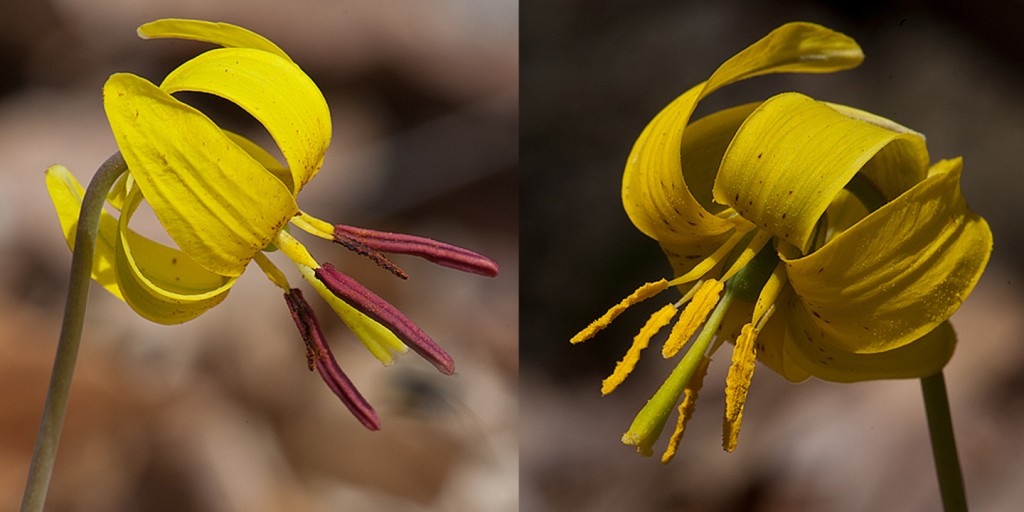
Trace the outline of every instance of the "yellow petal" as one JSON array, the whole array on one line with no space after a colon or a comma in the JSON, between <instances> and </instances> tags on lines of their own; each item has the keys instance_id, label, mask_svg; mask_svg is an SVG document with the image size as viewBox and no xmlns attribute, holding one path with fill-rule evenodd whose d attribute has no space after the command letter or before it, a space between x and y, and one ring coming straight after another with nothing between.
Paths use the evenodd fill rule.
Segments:
<instances>
[{"instance_id":1,"label":"yellow petal","mask_svg":"<svg viewBox=\"0 0 1024 512\"><path fill-rule=\"evenodd\" d=\"M319 171L331 138L331 119L326 101L314 82L295 63L270 53L247 49L226 48L208 51L184 63L169 74L159 86L168 93L189 91L209 93L231 101L249 113L263 125L278 145L292 173L292 191L294 195Z\"/></svg>"},{"instance_id":2,"label":"yellow petal","mask_svg":"<svg viewBox=\"0 0 1024 512\"><path fill-rule=\"evenodd\" d=\"M688 244L705 237L720 236L732 227L733 223L715 217L702 206L690 191L685 177L690 173L689 162L681 161L683 133L698 102L708 94L730 83L750 77L777 72L798 72L821 73L844 69L858 65L864 57L855 41L846 36L817 25L806 23L790 23L779 28L741 52L719 67L709 80L689 90L661 111L645 129L636 142L628 160L623 180L622 198L627 212L636 227L649 236L671 246ZM740 108L709 121L707 134L724 134L745 112ZM707 182L707 166L697 161L694 182ZM698 147L701 141L694 140Z\"/></svg>"},{"instance_id":3,"label":"yellow petal","mask_svg":"<svg viewBox=\"0 0 1024 512\"><path fill-rule=\"evenodd\" d=\"M210 43L226 47L250 48L269 52L286 59L290 59L287 54L271 41L258 34L241 27L226 23L184 19L161 19L141 25L137 31L140 37L148 39L163 38L173 38L193 40Z\"/></svg>"},{"instance_id":4,"label":"yellow petal","mask_svg":"<svg viewBox=\"0 0 1024 512\"><path fill-rule=\"evenodd\" d=\"M952 357L957 341L955 333L948 321L940 323L930 332L906 345L885 352L858 354L829 348L819 349L827 346L819 332L805 330L791 319L790 328L787 332L787 359L804 368L816 377L824 380L836 382L853 382L883 379L918 378L932 375L940 371Z\"/></svg>"},{"instance_id":5,"label":"yellow petal","mask_svg":"<svg viewBox=\"0 0 1024 512\"><path fill-rule=\"evenodd\" d=\"M280 164L276 158L259 145L242 136L227 130L223 130L228 137L269 171L276 177L290 190L292 189L292 178L290 170Z\"/></svg>"},{"instance_id":6,"label":"yellow petal","mask_svg":"<svg viewBox=\"0 0 1024 512\"><path fill-rule=\"evenodd\" d=\"M84 189L68 169L60 165L54 165L46 170L46 185L57 214L65 238L70 248L74 251L77 226L84 193ZM117 233L117 220L102 210L93 259L92 279L118 298L123 298L114 274L115 248Z\"/></svg>"},{"instance_id":7,"label":"yellow petal","mask_svg":"<svg viewBox=\"0 0 1024 512\"><path fill-rule=\"evenodd\" d=\"M128 194L118 225L116 247L116 278L124 299L139 315L151 321L163 324L176 324L191 320L222 301L237 278L222 276L208 271L194 262L184 253L132 233L128 228L128 222L143 198L138 189L132 189Z\"/></svg>"},{"instance_id":8,"label":"yellow petal","mask_svg":"<svg viewBox=\"0 0 1024 512\"><path fill-rule=\"evenodd\" d=\"M626 355L616 365L612 374L603 381L601 391L602 395L607 395L616 389L634 369L639 359L641 353L649 344L651 338L672 320L677 310L673 304L667 304L653 314L634 338L633 342Z\"/></svg>"},{"instance_id":9,"label":"yellow petal","mask_svg":"<svg viewBox=\"0 0 1024 512\"><path fill-rule=\"evenodd\" d=\"M987 223L969 210L959 187L962 162L958 159L937 163L930 176L904 194L872 213L812 254L798 259L785 259L789 280L800 301L792 312L791 330L796 326L795 338L808 357L825 365L840 352L863 354L884 352L900 347L920 338L950 317L966 298L980 277L991 253L992 237ZM927 375L935 366L932 361L908 362L907 374Z\"/></svg>"},{"instance_id":10,"label":"yellow petal","mask_svg":"<svg viewBox=\"0 0 1024 512\"><path fill-rule=\"evenodd\" d=\"M886 200L890 200L901 194L923 179L926 174L926 168L919 165L907 166L902 165L901 161L907 157L888 150L877 154L865 164L860 173L868 178L869 182L877 189ZM893 132L909 135L924 140L924 135L883 117L851 107L839 104L827 103L827 105L844 115L852 118L861 120ZM893 169L899 169L896 173Z\"/></svg>"},{"instance_id":11,"label":"yellow petal","mask_svg":"<svg viewBox=\"0 0 1024 512\"><path fill-rule=\"evenodd\" d=\"M779 375L791 382L798 383L807 380L811 375L805 368L805 366L792 357L794 352L787 338L787 316L786 311L780 303L776 308L776 313L769 318L755 340L757 351L757 360Z\"/></svg>"},{"instance_id":12,"label":"yellow petal","mask_svg":"<svg viewBox=\"0 0 1024 512\"><path fill-rule=\"evenodd\" d=\"M131 74L114 74L104 87L104 104L113 132L133 176L161 223L178 246L197 263L212 272L228 276L239 276L255 253L264 248L297 210L293 197L280 181L231 140L206 116L171 97L145 80Z\"/></svg>"},{"instance_id":13,"label":"yellow petal","mask_svg":"<svg viewBox=\"0 0 1024 512\"><path fill-rule=\"evenodd\" d=\"M827 105L797 93L783 93L764 102L744 122L726 153L714 187L715 200L731 206L746 219L806 252L810 245L815 225L839 193L853 177L873 159L878 159L871 167L923 177L928 166L928 156L923 139L916 135L893 131L840 113Z\"/></svg>"}]
</instances>

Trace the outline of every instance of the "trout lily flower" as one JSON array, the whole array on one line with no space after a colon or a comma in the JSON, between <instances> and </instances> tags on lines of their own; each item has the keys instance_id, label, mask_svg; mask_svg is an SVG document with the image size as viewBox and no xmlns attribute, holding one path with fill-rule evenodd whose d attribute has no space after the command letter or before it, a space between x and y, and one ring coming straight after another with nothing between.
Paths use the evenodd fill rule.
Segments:
<instances>
[{"instance_id":1,"label":"trout lily flower","mask_svg":"<svg viewBox=\"0 0 1024 512\"><path fill-rule=\"evenodd\" d=\"M726 382L723 446L729 452L736 447L743 409L757 360L793 383L812 377L835 382L926 377L939 372L951 357L957 339L948 321L976 285L991 253L992 237L985 220L970 211L959 187L962 159L930 161L923 136L890 120L846 106L824 102L791 92L719 111L690 122L699 100L730 83L764 74L786 72L823 73L855 67L864 57L855 40L815 24L792 23L779 28L722 64L706 81L688 90L657 114L637 139L626 165L621 196L629 218L640 231L657 241L670 262L675 276L647 283L570 340L575 343L587 340L630 306L677 286L683 296L655 311L601 388L604 395L614 390L631 371L654 334L678 317L662 348L665 359L684 353L674 370L623 436L623 442L648 456L677 403L680 417L661 461L671 461L702 384L710 359L728 340L734 344Z\"/></svg>"},{"instance_id":2,"label":"trout lily flower","mask_svg":"<svg viewBox=\"0 0 1024 512\"><path fill-rule=\"evenodd\" d=\"M289 225L362 254L402 278L406 275L384 253L412 254L448 267L492 277L499 273L496 263L474 252L425 238L330 224L298 209L296 195L320 170L331 136L331 120L326 100L312 80L274 43L239 26L191 20L165 19L140 26L140 37L189 39L218 45L175 68L158 86L134 74L121 73L111 76L103 88L104 107L127 170L109 192L106 203L119 215L102 214L91 278L142 316L163 325L189 321L221 302L252 259L284 293L285 301L305 343L309 368L316 371L362 424L375 431L380 425L375 412L341 370L324 339L311 306L264 253L279 249L375 356L386 365L409 346L447 375L454 372L454 360L399 310L328 263L320 264L288 230ZM210 93L235 103L261 123L275 141L286 164L246 138L218 127L206 115L173 96L184 91ZM65 167L54 166L47 170L46 182L67 242L74 249L76 228L84 189ZM147 201L176 248L146 238L128 227L141 201Z\"/></svg>"}]
</instances>

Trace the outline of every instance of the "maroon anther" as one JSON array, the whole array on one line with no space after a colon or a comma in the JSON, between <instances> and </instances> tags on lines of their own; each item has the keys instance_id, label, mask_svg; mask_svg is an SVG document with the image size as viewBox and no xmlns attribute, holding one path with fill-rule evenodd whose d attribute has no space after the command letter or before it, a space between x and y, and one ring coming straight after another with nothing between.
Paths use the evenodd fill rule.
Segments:
<instances>
[{"instance_id":1,"label":"maroon anther","mask_svg":"<svg viewBox=\"0 0 1024 512\"><path fill-rule=\"evenodd\" d=\"M342 371L326 342L313 311L303 297L300 289L292 289L284 295L293 319L306 345L308 362L311 370L316 369L330 389L335 393L358 420L369 430L379 430L380 424L377 414Z\"/></svg>"},{"instance_id":2,"label":"maroon anther","mask_svg":"<svg viewBox=\"0 0 1024 512\"><path fill-rule=\"evenodd\" d=\"M407 345L445 374L450 375L454 373L454 360L417 326L396 308L348 276L339 272L329 263L325 263L315 271L316 277L336 296L359 311L388 328Z\"/></svg>"},{"instance_id":3,"label":"maroon anther","mask_svg":"<svg viewBox=\"0 0 1024 512\"><path fill-rule=\"evenodd\" d=\"M374 251L418 256L439 265L462 271L490 277L496 276L499 271L498 265L492 260L482 255L464 248L423 237L379 231L343 225L336 225L334 231L335 241L350 249L363 254L349 245L354 241L360 246Z\"/></svg>"},{"instance_id":4,"label":"maroon anther","mask_svg":"<svg viewBox=\"0 0 1024 512\"><path fill-rule=\"evenodd\" d=\"M339 235L336 230L334 237L334 241L351 251L368 258L382 268L390 272L401 279L407 279L408 277L404 271L380 252L368 246L358 239L342 234Z\"/></svg>"}]
</instances>

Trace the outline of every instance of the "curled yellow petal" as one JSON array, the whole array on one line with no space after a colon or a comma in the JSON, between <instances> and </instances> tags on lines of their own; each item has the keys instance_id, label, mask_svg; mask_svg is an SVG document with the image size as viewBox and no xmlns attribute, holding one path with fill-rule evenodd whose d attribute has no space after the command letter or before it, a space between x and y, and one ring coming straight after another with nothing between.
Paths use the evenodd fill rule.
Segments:
<instances>
[{"instance_id":1,"label":"curled yellow petal","mask_svg":"<svg viewBox=\"0 0 1024 512\"><path fill-rule=\"evenodd\" d=\"M184 253L134 234L128 228L129 221L142 200L139 189L135 188L128 193L118 224L116 243L115 271L118 285L125 301L141 316L153 322L164 324L178 324L193 319L224 300L236 278L215 274L198 265Z\"/></svg>"},{"instance_id":2,"label":"curled yellow petal","mask_svg":"<svg viewBox=\"0 0 1024 512\"><path fill-rule=\"evenodd\" d=\"M714 216L701 205L688 186L689 163L681 159L684 131L698 102L707 95L728 84L751 77L775 72L798 72L821 73L845 69L858 65L864 57L860 48L851 38L818 25L807 23L789 23L773 31L720 66L707 82L695 86L672 102L655 117L638 138L628 159L623 179L622 197L627 214L639 230L662 243L672 245L692 243L702 238L721 235L732 227L733 223ZM717 126L708 133L728 133L728 128L744 115L743 110L735 110L725 117L717 118ZM697 175L708 175L707 166L694 164L705 171L693 170Z\"/></svg>"},{"instance_id":3,"label":"curled yellow petal","mask_svg":"<svg viewBox=\"0 0 1024 512\"><path fill-rule=\"evenodd\" d=\"M591 338L598 332L606 327L618 316L631 306L656 295L669 287L668 280L662 279L658 281L646 283L620 302L611 308L604 314L570 339L570 343L576 344L587 340Z\"/></svg>"},{"instance_id":4,"label":"curled yellow petal","mask_svg":"<svg viewBox=\"0 0 1024 512\"><path fill-rule=\"evenodd\" d=\"M755 367L756 355L756 348L755 341L757 333L753 325L747 323L743 328L734 348L730 367L728 373L725 393L726 397L726 405L723 420L723 448L730 453L735 449L737 443L743 411Z\"/></svg>"},{"instance_id":5,"label":"curled yellow petal","mask_svg":"<svg viewBox=\"0 0 1024 512\"><path fill-rule=\"evenodd\" d=\"M991 252L992 236L986 221L969 210L959 186L962 165L959 159L937 163L929 177L908 191L872 213L813 253L802 258L786 260L788 278L799 300L792 313L793 336L807 356L825 366L841 352L860 354L878 353L895 349L920 338L950 317L960 306L979 279ZM912 364L905 369L907 376L919 377L934 369L934 361L920 361L918 369ZM810 369L817 376L819 369Z\"/></svg>"},{"instance_id":6,"label":"curled yellow petal","mask_svg":"<svg viewBox=\"0 0 1024 512\"><path fill-rule=\"evenodd\" d=\"M805 326L790 320L787 332L786 357L819 379L835 382L853 382L886 379L919 378L935 374L942 370L954 353L957 340L956 335L948 321L941 323L923 336L909 343L888 351L873 353L854 353L835 349L827 344L827 340L819 331L807 330Z\"/></svg>"},{"instance_id":7,"label":"curled yellow petal","mask_svg":"<svg viewBox=\"0 0 1024 512\"><path fill-rule=\"evenodd\" d=\"M210 43L225 47L235 47L256 49L272 53L286 59L290 59L287 54L271 41L260 35L247 29L227 23L197 20L168 18L158 20L144 24L137 29L138 35L143 38L149 39L164 38L178 38Z\"/></svg>"},{"instance_id":8,"label":"curled yellow petal","mask_svg":"<svg viewBox=\"0 0 1024 512\"><path fill-rule=\"evenodd\" d=\"M326 101L314 82L294 63L271 53L242 48L225 48L208 51L184 63L169 74L160 85L161 89L169 93L188 91L209 93L233 102L254 117L265 127L280 149L292 174L292 194L296 194L319 170L330 141L332 128L329 110Z\"/></svg>"},{"instance_id":9,"label":"curled yellow petal","mask_svg":"<svg viewBox=\"0 0 1024 512\"><path fill-rule=\"evenodd\" d=\"M677 310L673 304L667 304L653 314L634 338L633 342L623 359L618 362L611 375L602 381L601 395L607 395L616 389L632 371L639 360L640 354L649 344L651 338L672 320Z\"/></svg>"},{"instance_id":10,"label":"curled yellow petal","mask_svg":"<svg viewBox=\"0 0 1024 512\"><path fill-rule=\"evenodd\" d=\"M874 159L880 160L872 166L923 176L928 165L928 154L922 138L914 134L893 131L859 119L846 116L827 105L797 93L782 93L762 103L743 123L724 156L714 187L714 200L730 206L746 219L806 252L816 225L837 195L851 179Z\"/></svg>"},{"instance_id":11,"label":"curled yellow petal","mask_svg":"<svg viewBox=\"0 0 1024 512\"><path fill-rule=\"evenodd\" d=\"M678 409L679 415L675 429L670 439L667 447L661 458L661 462L665 464L669 463L674 457L684 432L687 423L694 413L697 400L710 364L710 358L704 356L687 385L684 391L684 398Z\"/></svg>"},{"instance_id":12,"label":"curled yellow petal","mask_svg":"<svg viewBox=\"0 0 1024 512\"><path fill-rule=\"evenodd\" d=\"M46 170L45 179L49 194L56 211L68 247L74 250L79 216L85 190L65 166L55 165ZM115 275L115 267L117 231L117 220L105 211L101 211L101 214L93 260L92 279L112 294L123 300Z\"/></svg>"},{"instance_id":13,"label":"curled yellow petal","mask_svg":"<svg viewBox=\"0 0 1024 512\"><path fill-rule=\"evenodd\" d=\"M717 304L725 284L713 278L700 284L692 300L685 308L672 330L662 349L663 358L669 358L675 356L702 324Z\"/></svg>"},{"instance_id":14,"label":"curled yellow petal","mask_svg":"<svg viewBox=\"0 0 1024 512\"><path fill-rule=\"evenodd\" d=\"M133 176L161 223L178 246L196 262L212 272L228 276L239 276L255 253L263 249L297 210L293 197L280 181L230 139L206 116L173 98L144 79L128 74L114 74L104 87L104 105L115 137Z\"/></svg>"}]
</instances>

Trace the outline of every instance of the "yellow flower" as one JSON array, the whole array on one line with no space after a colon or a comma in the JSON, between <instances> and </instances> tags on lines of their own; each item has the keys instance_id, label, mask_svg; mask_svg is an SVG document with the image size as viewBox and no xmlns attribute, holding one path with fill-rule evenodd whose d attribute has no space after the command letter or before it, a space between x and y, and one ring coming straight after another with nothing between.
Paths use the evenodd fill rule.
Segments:
<instances>
[{"instance_id":1,"label":"yellow flower","mask_svg":"<svg viewBox=\"0 0 1024 512\"><path fill-rule=\"evenodd\" d=\"M117 218L104 212L101 219L92 278L151 322L174 324L191 320L221 302L253 259L273 282L284 290L286 302L305 341L310 369L316 368L327 383L365 426L374 430L380 425L377 416L340 370L322 336L310 306L262 252L279 248L376 357L387 364L408 345L448 375L454 372L453 359L398 310L327 263L320 265L285 228L290 224L316 236L336 242L365 256L404 279L406 275L381 253L412 254L452 268L494 277L499 269L493 261L470 251L429 239L330 224L299 210L295 196L319 172L332 135L328 105L314 82L280 48L258 34L230 24L165 18L139 27L143 38L184 38L218 45L175 68L158 86L136 75L121 73L111 76L103 88L104 106L116 140L128 169L108 195L108 204L121 213ZM261 123L276 142L287 164L282 166L272 155L245 138L220 128L204 114L171 95L183 91L210 93L235 103ZM47 169L47 185L67 241L72 248L84 190L72 174L61 165ZM130 218L145 199L178 249L146 239L129 228Z\"/></svg>"},{"instance_id":2,"label":"yellow flower","mask_svg":"<svg viewBox=\"0 0 1024 512\"><path fill-rule=\"evenodd\" d=\"M796 93L783 93L762 101L721 110L691 123L690 118L699 100L729 83L768 73L789 72L825 73L854 67L864 59L858 44L847 36L810 23L790 23L779 28L722 64L707 81L691 88L661 111L638 137L627 162L621 191L626 212L636 227L658 242L672 265L675 277L646 284L573 338L573 344L589 338L628 307L672 287L681 287L684 297L654 313L601 391L609 394L633 368L641 350L687 304L664 344L663 357L672 357L704 326L664 384L638 415L622 441L647 456L683 392L679 423L662 461L671 460L711 358L726 340L735 342L727 379L723 447L730 452L734 447L756 359L794 383L812 376L837 382L930 376L940 371L951 356L957 339L948 321L977 283L991 253L992 237L985 220L970 212L959 187L961 159L930 161L923 136L892 121L850 107L822 102Z\"/></svg>"}]
</instances>

